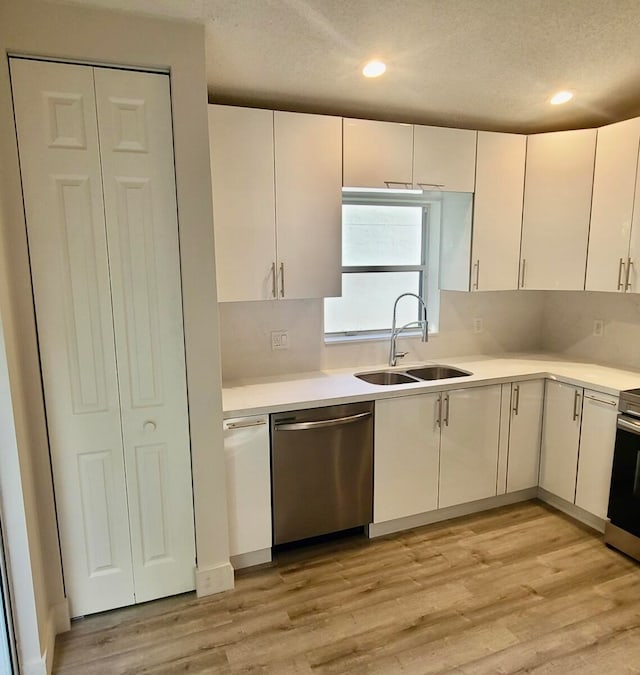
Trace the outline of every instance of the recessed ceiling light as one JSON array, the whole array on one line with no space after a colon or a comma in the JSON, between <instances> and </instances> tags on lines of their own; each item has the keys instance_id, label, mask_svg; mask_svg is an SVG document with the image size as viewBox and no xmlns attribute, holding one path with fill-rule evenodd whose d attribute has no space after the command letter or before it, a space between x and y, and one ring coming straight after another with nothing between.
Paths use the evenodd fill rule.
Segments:
<instances>
[{"instance_id":1,"label":"recessed ceiling light","mask_svg":"<svg viewBox=\"0 0 640 675\"><path fill-rule=\"evenodd\" d=\"M569 91L560 91L553 95L551 99L550 98L550 103L554 105L559 105L567 102L573 98L573 93Z\"/></svg>"},{"instance_id":2,"label":"recessed ceiling light","mask_svg":"<svg viewBox=\"0 0 640 675\"><path fill-rule=\"evenodd\" d=\"M378 77L383 74L386 70L386 65L382 61L378 60L372 60L365 65L362 72L365 77L372 78Z\"/></svg>"}]
</instances>

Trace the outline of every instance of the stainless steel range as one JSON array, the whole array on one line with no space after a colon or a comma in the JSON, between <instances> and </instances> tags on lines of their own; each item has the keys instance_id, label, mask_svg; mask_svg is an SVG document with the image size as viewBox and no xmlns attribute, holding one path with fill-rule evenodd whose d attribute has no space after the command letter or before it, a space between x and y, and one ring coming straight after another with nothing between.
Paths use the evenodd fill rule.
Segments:
<instances>
[{"instance_id":1,"label":"stainless steel range","mask_svg":"<svg viewBox=\"0 0 640 675\"><path fill-rule=\"evenodd\" d=\"M609 521L605 528L605 543L640 561L640 388L621 392L619 403L619 409L608 510Z\"/></svg>"}]
</instances>

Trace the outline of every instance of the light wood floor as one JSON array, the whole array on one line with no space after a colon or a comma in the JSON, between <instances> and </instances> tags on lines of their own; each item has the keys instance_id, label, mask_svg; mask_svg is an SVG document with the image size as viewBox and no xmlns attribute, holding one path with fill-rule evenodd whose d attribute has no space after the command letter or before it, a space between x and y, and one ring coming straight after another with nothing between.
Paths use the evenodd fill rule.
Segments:
<instances>
[{"instance_id":1,"label":"light wood floor","mask_svg":"<svg viewBox=\"0 0 640 675\"><path fill-rule=\"evenodd\" d=\"M238 575L234 591L199 600L189 594L79 620L57 640L54 672L61 674L223 673L262 672L284 675L291 673L562 673L599 674L640 673L640 565L605 547L599 536L539 502L529 502L372 541L351 539L280 554L274 566Z\"/></svg>"}]
</instances>

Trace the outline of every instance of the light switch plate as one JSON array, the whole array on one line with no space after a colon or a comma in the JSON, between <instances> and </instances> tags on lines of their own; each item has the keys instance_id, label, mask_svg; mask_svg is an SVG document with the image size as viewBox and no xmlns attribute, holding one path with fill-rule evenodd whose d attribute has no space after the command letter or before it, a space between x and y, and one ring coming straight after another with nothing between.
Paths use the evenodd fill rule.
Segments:
<instances>
[{"instance_id":1,"label":"light switch plate","mask_svg":"<svg viewBox=\"0 0 640 675\"><path fill-rule=\"evenodd\" d=\"M483 319L479 317L477 317L473 319L473 333L478 334L483 332Z\"/></svg>"},{"instance_id":2,"label":"light switch plate","mask_svg":"<svg viewBox=\"0 0 640 675\"><path fill-rule=\"evenodd\" d=\"M600 337L602 337L604 332L604 321L599 319L595 319L593 323L593 336Z\"/></svg>"},{"instance_id":3,"label":"light switch plate","mask_svg":"<svg viewBox=\"0 0 640 675\"><path fill-rule=\"evenodd\" d=\"M282 350L289 349L289 338L288 331L284 330L278 331L271 331L271 346L272 350Z\"/></svg>"}]
</instances>

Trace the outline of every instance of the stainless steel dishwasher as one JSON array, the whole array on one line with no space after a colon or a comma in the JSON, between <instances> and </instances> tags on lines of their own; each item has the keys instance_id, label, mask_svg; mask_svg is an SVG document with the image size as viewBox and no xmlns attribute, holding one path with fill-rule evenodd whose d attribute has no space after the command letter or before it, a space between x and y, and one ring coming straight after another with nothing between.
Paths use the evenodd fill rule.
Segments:
<instances>
[{"instance_id":1,"label":"stainless steel dishwasher","mask_svg":"<svg viewBox=\"0 0 640 675\"><path fill-rule=\"evenodd\" d=\"M271 415L272 452L271 457L272 483L273 543L280 544L365 525L372 521L373 469L373 402L364 402L275 414Z\"/></svg>"}]
</instances>

